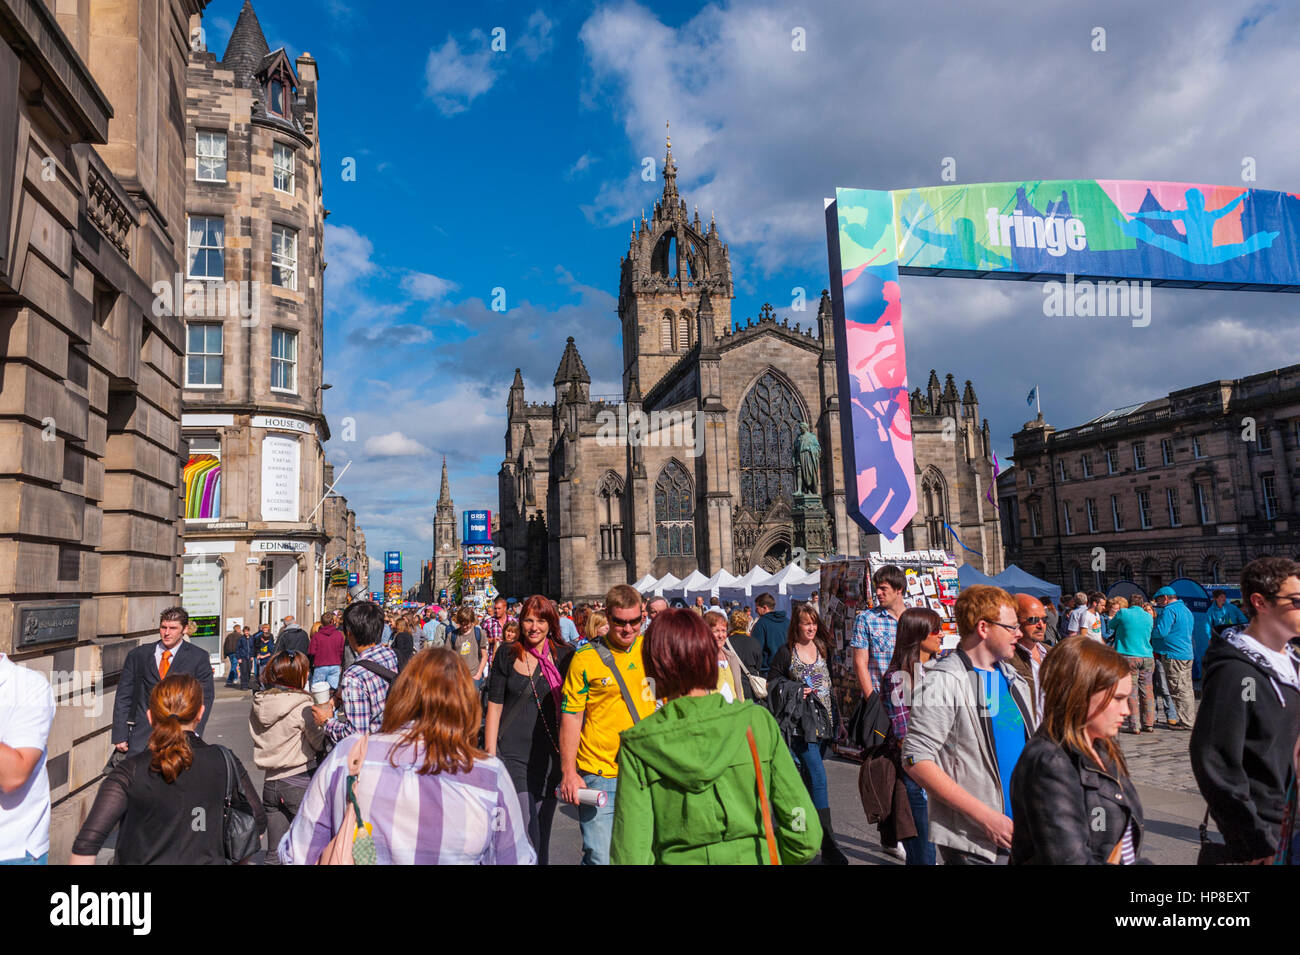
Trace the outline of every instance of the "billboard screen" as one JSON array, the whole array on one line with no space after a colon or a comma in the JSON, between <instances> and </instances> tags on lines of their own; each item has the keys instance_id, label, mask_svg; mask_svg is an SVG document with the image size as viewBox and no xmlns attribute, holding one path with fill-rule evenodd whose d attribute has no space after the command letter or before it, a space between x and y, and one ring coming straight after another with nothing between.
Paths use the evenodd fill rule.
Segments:
<instances>
[{"instance_id":1,"label":"billboard screen","mask_svg":"<svg viewBox=\"0 0 1300 955\"><path fill-rule=\"evenodd\" d=\"M402 571L402 556L400 552L385 552L385 572Z\"/></svg>"},{"instance_id":2,"label":"billboard screen","mask_svg":"<svg viewBox=\"0 0 1300 955\"><path fill-rule=\"evenodd\" d=\"M463 514L463 526L462 541L464 545L491 544L491 512L487 510L465 510Z\"/></svg>"}]
</instances>

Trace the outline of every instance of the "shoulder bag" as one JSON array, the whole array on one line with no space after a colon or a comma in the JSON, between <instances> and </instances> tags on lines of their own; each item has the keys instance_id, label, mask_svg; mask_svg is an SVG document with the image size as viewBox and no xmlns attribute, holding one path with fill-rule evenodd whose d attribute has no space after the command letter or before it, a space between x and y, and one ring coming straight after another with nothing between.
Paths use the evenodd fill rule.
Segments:
<instances>
[{"instance_id":1,"label":"shoulder bag","mask_svg":"<svg viewBox=\"0 0 1300 955\"><path fill-rule=\"evenodd\" d=\"M747 728L747 740L753 760L756 776L757 788L770 864L777 866L781 864L775 836L770 805L752 726Z\"/></svg>"},{"instance_id":2,"label":"shoulder bag","mask_svg":"<svg viewBox=\"0 0 1300 955\"><path fill-rule=\"evenodd\" d=\"M617 683L626 706L630 714L634 725L640 721L641 717L630 692L613 658L611 650L602 640L596 640L591 643L601 660L611 671Z\"/></svg>"},{"instance_id":3,"label":"shoulder bag","mask_svg":"<svg viewBox=\"0 0 1300 955\"><path fill-rule=\"evenodd\" d=\"M223 846L225 858L229 864L248 864L261 849L260 836L252 807L242 789L232 753L224 746L216 745L223 755L226 772L226 788L223 803Z\"/></svg>"},{"instance_id":4,"label":"shoulder bag","mask_svg":"<svg viewBox=\"0 0 1300 955\"><path fill-rule=\"evenodd\" d=\"M360 807L355 795L355 785L363 765L368 743L368 733L359 735L348 756L344 814L340 828L324 849L318 861L317 865L377 865L377 854L374 844L371 824L363 821Z\"/></svg>"},{"instance_id":5,"label":"shoulder bag","mask_svg":"<svg viewBox=\"0 0 1300 955\"><path fill-rule=\"evenodd\" d=\"M734 654L743 674L748 681L755 699L764 700L768 697L767 683L766 679L750 672L732 646L729 638L725 644L727 649Z\"/></svg>"}]
</instances>

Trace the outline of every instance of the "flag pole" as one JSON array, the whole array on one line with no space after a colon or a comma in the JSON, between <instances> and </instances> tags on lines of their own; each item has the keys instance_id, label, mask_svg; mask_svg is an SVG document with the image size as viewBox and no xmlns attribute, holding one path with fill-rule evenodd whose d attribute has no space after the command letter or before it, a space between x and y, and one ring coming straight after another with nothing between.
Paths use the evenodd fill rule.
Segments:
<instances>
[{"instance_id":1,"label":"flag pole","mask_svg":"<svg viewBox=\"0 0 1300 955\"><path fill-rule=\"evenodd\" d=\"M1041 407L1039 386L1035 385L1035 394L1036 410L1037 416L1041 418Z\"/></svg>"}]
</instances>

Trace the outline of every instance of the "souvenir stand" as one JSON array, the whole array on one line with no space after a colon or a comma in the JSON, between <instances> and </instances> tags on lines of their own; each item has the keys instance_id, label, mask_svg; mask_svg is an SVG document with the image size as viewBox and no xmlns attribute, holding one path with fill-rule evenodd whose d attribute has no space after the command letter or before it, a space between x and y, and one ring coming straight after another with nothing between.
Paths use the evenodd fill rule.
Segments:
<instances>
[{"instance_id":1,"label":"souvenir stand","mask_svg":"<svg viewBox=\"0 0 1300 955\"><path fill-rule=\"evenodd\" d=\"M877 604L871 579L878 569L891 564L903 570L906 578L904 602L907 607L930 607L942 617L943 649L955 647L959 639L952 610L959 591L958 570L953 556L939 550L921 550L889 555L874 552L863 558L829 557L820 562L820 601L831 636L831 670L833 693L841 718L840 739L833 748L841 755L857 757L859 751L844 744L844 727L861 699L853 661L852 636L858 613Z\"/></svg>"}]
</instances>

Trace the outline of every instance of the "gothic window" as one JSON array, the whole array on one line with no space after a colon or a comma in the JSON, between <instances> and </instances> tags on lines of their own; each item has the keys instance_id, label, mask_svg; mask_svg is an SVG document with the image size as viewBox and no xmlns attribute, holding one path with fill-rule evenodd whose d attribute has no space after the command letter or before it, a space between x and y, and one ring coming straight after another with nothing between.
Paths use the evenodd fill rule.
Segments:
<instances>
[{"instance_id":1,"label":"gothic window","mask_svg":"<svg viewBox=\"0 0 1300 955\"><path fill-rule=\"evenodd\" d=\"M674 315L672 311L666 309L663 314L660 325L660 343L661 351L674 351Z\"/></svg>"},{"instance_id":2,"label":"gothic window","mask_svg":"<svg viewBox=\"0 0 1300 955\"><path fill-rule=\"evenodd\" d=\"M930 548L947 548L947 531L944 525L947 521L946 488L943 476L935 468L928 468L922 477L920 489L920 501L923 506L929 544Z\"/></svg>"},{"instance_id":3,"label":"gothic window","mask_svg":"<svg viewBox=\"0 0 1300 955\"><path fill-rule=\"evenodd\" d=\"M623 527L621 513L621 498L623 490L621 483L613 472L607 472L597 489L597 501L600 547L600 560L616 560L622 558L622 545Z\"/></svg>"},{"instance_id":4,"label":"gothic window","mask_svg":"<svg viewBox=\"0 0 1300 955\"><path fill-rule=\"evenodd\" d=\"M661 472L655 484L655 512L656 556L694 556L694 543L693 496L689 477L684 467L675 460L670 460Z\"/></svg>"},{"instance_id":5,"label":"gothic window","mask_svg":"<svg viewBox=\"0 0 1300 955\"><path fill-rule=\"evenodd\" d=\"M759 378L742 403L738 421L741 502L762 516L779 496L793 500L795 473L794 448L800 432L799 423L804 420L803 412L793 390L769 370Z\"/></svg>"},{"instance_id":6,"label":"gothic window","mask_svg":"<svg viewBox=\"0 0 1300 955\"><path fill-rule=\"evenodd\" d=\"M684 351L690 347L692 337L691 332L691 313L687 310L683 310L680 315L678 321L677 350Z\"/></svg>"}]
</instances>

